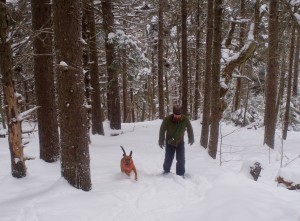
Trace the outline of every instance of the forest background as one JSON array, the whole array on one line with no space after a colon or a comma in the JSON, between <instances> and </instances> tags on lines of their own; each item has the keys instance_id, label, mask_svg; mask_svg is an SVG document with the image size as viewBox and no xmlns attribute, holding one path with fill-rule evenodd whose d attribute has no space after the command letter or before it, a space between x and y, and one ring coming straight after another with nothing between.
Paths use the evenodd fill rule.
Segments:
<instances>
[{"instance_id":1,"label":"forest background","mask_svg":"<svg viewBox=\"0 0 300 221\"><path fill-rule=\"evenodd\" d=\"M33 159L24 154L25 144L22 139L22 134L32 132L38 128L39 138L40 158L47 162L54 162L60 159L62 176L73 186L87 191L91 190L90 161L89 151L90 133L104 136L103 121L109 120L111 137L120 135L122 122L127 123L161 119L171 112L171 108L174 103L182 103L183 111L193 120L201 119L200 145L207 149L209 156L216 160L220 138L220 121L232 123L236 126L252 129L264 127L264 144L274 150L276 129L282 129L282 141L287 139L288 131L300 129L298 82L300 39L299 30L299 0L273 0L233 1L227 0L161 1L63 1L31 0L10 1L0 0L0 64L2 88L0 111L2 123L2 136L8 137L11 160L11 172L13 177L21 178L26 176L27 171L25 161ZM22 122L29 120L37 122L35 126L29 130L22 129Z\"/></svg>"}]
</instances>

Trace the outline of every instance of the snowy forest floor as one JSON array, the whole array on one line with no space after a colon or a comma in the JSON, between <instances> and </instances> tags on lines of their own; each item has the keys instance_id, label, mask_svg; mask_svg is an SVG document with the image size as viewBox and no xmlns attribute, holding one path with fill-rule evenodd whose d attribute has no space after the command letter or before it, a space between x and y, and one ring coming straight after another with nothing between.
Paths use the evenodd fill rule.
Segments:
<instances>
[{"instance_id":1,"label":"snowy forest floor","mask_svg":"<svg viewBox=\"0 0 300 221\"><path fill-rule=\"evenodd\" d=\"M293 191L277 185L276 178L279 173L289 177L295 182L300 182L300 150L299 145L300 133L294 132L289 132L288 137L283 146L283 169L280 169L281 159L281 139L277 135L275 150L270 150L262 145L264 130L261 128L257 130L242 128L238 128L223 124L221 130L222 134L221 161L219 152L216 160L211 159L199 143L201 129L199 121L192 121L196 142L191 146L186 144L186 175L184 179L174 174L176 161L174 160L171 174L165 176L161 174L164 157L164 151L158 147L158 134L161 120L138 123L122 124L122 133L118 136L111 136L107 121L105 124L105 136L92 136L90 148L91 166L91 173L93 188L89 193L71 187L60 175L60 163L46 163L39 159L39 148L37 132L30 136L25 135L25 139L31 142L25 150L26 156L35 156L35 160L26 162L28 173L27 177L20 179L13 178L10 173L10 157L7 139L0 138L0 221L90 221L111 220L118 221L122 220L131 221L175 221L179 220L194 221L204 220L211 221L283 221L300 221L300 191ZM133 150L133 157L138 173L139 180L135 181L132 176L128 177L120 172L120 160L122 156L121 144L127 152ZM254 181L249 173L249 167L256 161L260 162L263 168L257 182Z\"/></svg>"}]
</instances>

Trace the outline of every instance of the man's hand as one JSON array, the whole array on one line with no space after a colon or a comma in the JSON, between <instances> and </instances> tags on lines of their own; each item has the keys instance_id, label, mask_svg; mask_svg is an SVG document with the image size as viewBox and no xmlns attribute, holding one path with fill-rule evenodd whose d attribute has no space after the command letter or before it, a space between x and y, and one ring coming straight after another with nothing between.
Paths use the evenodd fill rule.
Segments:
<instances>
[{"instance_id":1,"label":"man's hand","mask_svg":"<svg viewBox=\"0 0 300 221\"><path fill-rule=\"evenodd\" d=\"M193 145L194 141L193 139L191 140L190 141L189 139L188 144Z\"/></svg>"},{"instance_id":2,"label":"man's hand","mask_svg":"<svg viewBox=\"0 0 300 221\"><path fill-rule=\"evenodd\" d=\"M164 142L159 141L159 145L162 150L164 146Z\"/></svg>"}]
</instances>

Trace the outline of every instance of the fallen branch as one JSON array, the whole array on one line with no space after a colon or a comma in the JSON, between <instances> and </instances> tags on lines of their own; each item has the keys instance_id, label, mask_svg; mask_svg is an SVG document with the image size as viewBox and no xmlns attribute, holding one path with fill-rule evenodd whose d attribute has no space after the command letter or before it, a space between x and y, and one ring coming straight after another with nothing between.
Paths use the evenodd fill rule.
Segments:
<instances>
[{"instance_id":1,"label":"fallen branch","mask_svg":"<svg viewBox=\"0 0 300 221\"><path fill-rule=\"evenodd\" d=\"M299 190L300 188L300 184L293 184L293 182L292 181L288 181L284 180L285 179L280 176L279 175L276 179L276 180L278 183L279 184L283 184L287 189L292 190Z\"/></svg>"}]
</instances>

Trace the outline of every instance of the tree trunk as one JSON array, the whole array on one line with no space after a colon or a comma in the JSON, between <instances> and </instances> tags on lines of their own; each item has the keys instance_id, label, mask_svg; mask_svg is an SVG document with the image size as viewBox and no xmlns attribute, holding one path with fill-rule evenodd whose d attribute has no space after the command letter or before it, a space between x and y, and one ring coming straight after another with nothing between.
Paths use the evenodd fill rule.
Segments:
<instances>
[{"instance_id":1,"label":"tree trunk","mask_svg":"<svg viewBox=\"0 0 300 221\"><path fill-rule=\"evenodd\" d=\"M241 95L242 87L242 78L237 78L236 83L236 88L234 100L234 111L238 110L240 106ZM241 49L242 48L244 44L245 34L245 23L241 23L240 26L239 45L239 49ZM241 0L240 3L240 16L243 20L245 16L245 0ZM239 68L240 74L243 75L244 73L244 64L243 64L239 66Z\"/></svg>"},{"instance_id":2,"label":"tree trunk","mask_svg":"<svg viewBox=\"0 0 300 221\"><path fill-rule=\"evenodd\" d=\"M3 112L5 112L3 106L4 108L4 104L3 100L4 100L2 96L2 94L0 94L0 110L1 122L3 129L6 129L5 117L5 113Z\"/></svg>"},{"instance_id":3,"label":"tree trunk","mask_svg":"<svg viewBox=\"0 0 300 221\"><path fill-rule=\"evenodd\" d=\"M21 133L21 123L18 119L19 116L17 100L15 93L13 78L12 64L11 39L9 39L9 13L6 6L5 1L1 0L0 5L0 71L1 71L4 96L6 100L6 111L8 130L8 140L11 157L11 166L12 176L17 178L21 178L26 176L26 170Z\"/></svg>"},{"instance_id":4,"label":"tree trunk","mask_svg":"<svg viewBox=\"0 0 300 221\"><path fill-rule=\"evenodd\" d=\"M189 107L187 113L189 113L190 118L192 118L193 112L193 104L194 98L193 94L194 88L194 81L192 81L193 77L192 62L192 51L191 47L188 51L188 101Z\"/></svg>"},{"instance_id":5,"label":"tree trunk","mask_svg":"<svg viewBox=\"0 0 300 221\"><path fill-rule=\"evenodd\" d=\"M80 40L81 36L81 13L79 0L67 1L53 0L54 33L57 69L58 91L60 130L61 152L61 166L62 176L74 187L87 191L91 190L90 164L89 149L87 131L87 111L85 105L86 103L84 86L84 75L82 69L82 59L83 53Z\"/></svg>"},{"instance_id":6,"label":"tree trunk","mask_svg":"<svg viewBox=\"0 0 300 221\"><path fill-rule=\"evenodd\" d=\"M249 94L249 79L247 82L247 90L245 103L245 107L243 121L243 126L242 124L243 127L246 126L246 119L248 106Z\"/></svg>"},{"instance_id":7,"label":"tree trunk","mask_svg":"<svg viewBox=\"0 0 300 221\"><path fill-rule=\"evenodd\" d=\"M294 67L293 84L293 96L297 96L298 94L298 84L299 68L299 62L300 46L300 29L298 26L297 31L297 39L295 55Z\"/></svg>"},{"instance_id":8,"label":"tree trunk","mask_svg":"<svg viewBox=\"0 0 300 221\"><path fill-rule=\"evenodd\" d=\"M284 84L286 64L286 57L284 47L285 49L285 45L284 45L281 57L282 57L281 68L280 73L279 86L277 99L276 104L275 110L276 114L276 123L277 121L278 115L284 91Z\"/></svg>"},{"instance_id":9,"label":"tree trunk","mask_svg":"<svg viewBox=\"0 0 300 221\"><path fill-rule=\"evenodd\" d=\"M164 0L159 0L159 10L158 33L158 59L157 57L158 63L158 88L159 96L158 94L159 106L159 119L163 119L165 114L164 107L165 107L164 96L164 82L163 77L164 73L163 56L163 41L164 37L163 20Z\"/></svg>"},{"instance_id":10,"label":"tree trunk","mask_svg":"<svg viewBox=\"0 0 300 221\"><path fill-rule=\"evenodd\" d=\"M47 162L53 162L58 160L59 156L59 140L57 116L57 110L55 100L55 88L53 70L52 37L51 33L52 29L51 10L50 0L31 0L32 16L32 21L33 31L35 31L35 35L33 43L34 53L35 53L34 60L35 89L38 109L37 112L38 120L40 151L40 158Z\"/></svg>"},{"instance_id":11,"label":"tree trunk","mask_svg":"<svg viewBox=\"0 0 300 221\"><path fill-rule=\"evenodd\" d=\"M136 122L136 119L134 109L135 105L134 104L134 99L133 88L130 88L130 92L131 106L131 122Z\"/></svg>"},{"instance_id":12,"label":"tree trunk","mask_svg":"<svg viewBox=\"0 0 300 221\"><path fill-rule=\"evenodd\" d=\"M89 0L88 2L89 12L88 10L89 15L88 18L89 23L88 24L90 32L89 47L89 59L90 57L89 67L91 82L92 91L91 95L92 103L92 134L95 134L104 135L103 121L102 110L102 105L101 107L102 102L101 97L99 77L98 58L96 30L96 28L94 10L94 4L93 0Z\"/></svg>"},{"instance_id":13,"label":"tree trunk","mask_svg":"<svg viewBox=\"0 0 300 221\"><path fill-rule=\"evenodd\" d=\"M82 9L82 37L83 39L86 43L83 44L83 63L84 75L85 89L85 93L87 109L87 134L89 142L90 144L91 142L90 136L91 120L92 115L91 110L91 82L89 66L89 49L88 47L90 35L90 31L88 26L89 20L89 12L90 8L86 5L83 4Z\"/></svg>"},{"instance_id":14,"label":"tree trunk","mask_svg":"<svg viewBox=\"0 0 300 221\"><path fill-rule=\"evenodd\" d=\"M289 122L290 116L289 118L290 112L290 107L292 88L292 78L294 55L295 37L295 25L293 24L291 36L290 50L289 61L289 65L288 76L287 81L288 79L287 86L287 91L286 104L284 120L283 134L283 138L285 141L287 137L288 125L289 127Z\"/></svg>"},{"instance_id":15,"label":"tree trunk","mask_svg":"<svg viewBox=\"0 0 300 221\"><path fill-rule=\"evenodd\" d=\"M200 58L199 54L200 48L200 33L201 35L200 28L200 0L198 0L197 4L197 8L196 27L196 50L195 54L196 64L195 81L194 100L193 119L196 120L198 119L198 112L200 104L200 84L201 86L200 79Z\"/></svg>"},{"instance_id":16,"label":"tree trunk","mask_svg":"<svg viewBox=\"0 0 300 221\"><path fill-rule=\"evenodd\" d=\"M113 6L111 1L102 1L102 5L103 27L105 35L106 62L108 78L109 86L108 85L109 97L109 107L111 115L110 118L110 128L115 130L121 129L121 118L120 101L119 86L118 77L119 65L117 62L114 43L109 41L108 37L109 33L113 32L114 23Z\"/></svg>"},{"instance_id":17,"label":"tree trunk","mask_svg":"<svg viewBox=\"0 0 300 221\"><path fill-rule=\"evenodd\" d=\"M155 97L156 93L155 74L156 72L155 69L155 61L154 63L155 59L154 54L156 53L152 52L151 56L152 64L152 70L151 68L152 76L151 78L152 82L152 87L151 100L152 120L156 119L155 118L156 112L156 106L155 102L156 96Z\"/></svg>"},{"instance_id":18,"label":"tree trunk","mask_svg":"<svg viewBox=\"0 0 300 221\"><path fill-rule=\"evenodd\" d=\"M214 2L211 0L212 1L208 1L207 25L206 44L206 52L205 73L204 94L203 114L202 115L202 126L200 142L201 146L202 146L207 149L209 134L210 116L211 110L210 112L210 108L211 80L212 71L211 67L212 59L213 27L213 16L214 18L213 12L214 14L213 6Z\"/></svg>"},{"instance_id":19,"label":"tree trunk","mask_svg":"<svg viewBox=\"0 0 300 221\"><path fill-rule=\"evenodd\" d=\"M181 26L182 40L181 44L182 50L182 57L181 55L182 61L182 67L181 71L182 81L182 93L181 97L182 103L182 110L183 114L188 114L188 108L187 110L188 104L188 73L187 54L187 23L186 25L187 17L187 4L186 0L181 0Z\"/></svg>"},{"instance_id":20,"label":"tree trunk","mask_svg":"<svg viewBox=\"0 0 300 221\"><path fill-rule=\"evenodd\" d=\"M275 123L276 117L276 112L275 112L277 93L277 84L278 62L278 0L270 0L269 13L269 23L268 30L269 32L268 53L267 70L265 90L265 99L266 97L265 108L264 121L265 125L264 144L268 145L270 148L274 149L275 134L276 122Z\"/></svg>"},{"instance_id":21,"label":"tree trunk","mask_svg":"<svg viewBox=\"0 0 300 221\"><path fill-rule=\"evenodd\" d=\"M122 49L122 55L123 73L122 78L123 76L123 122L129 122L128 102L128 90L127 69L127 62L126 49Z\"/></svg>"},{"instance_id":22,"label":"tree trunk","mask_svg":"<svg viewBox=\"0 0 300 221\"><path fill-rule=\"evenodd\" d=\"M209 155L215 160L218 146L219 127L219 123L221 118L220 105L220 85L219 81L220 75L220 71L221 49L221 33L222 25L221 21L222 15L222 0L214 0L214 25L213 48L213 56L212 69L211 100L211 119L210 134L208 150Z\"/></svg>"}]
</instances>

